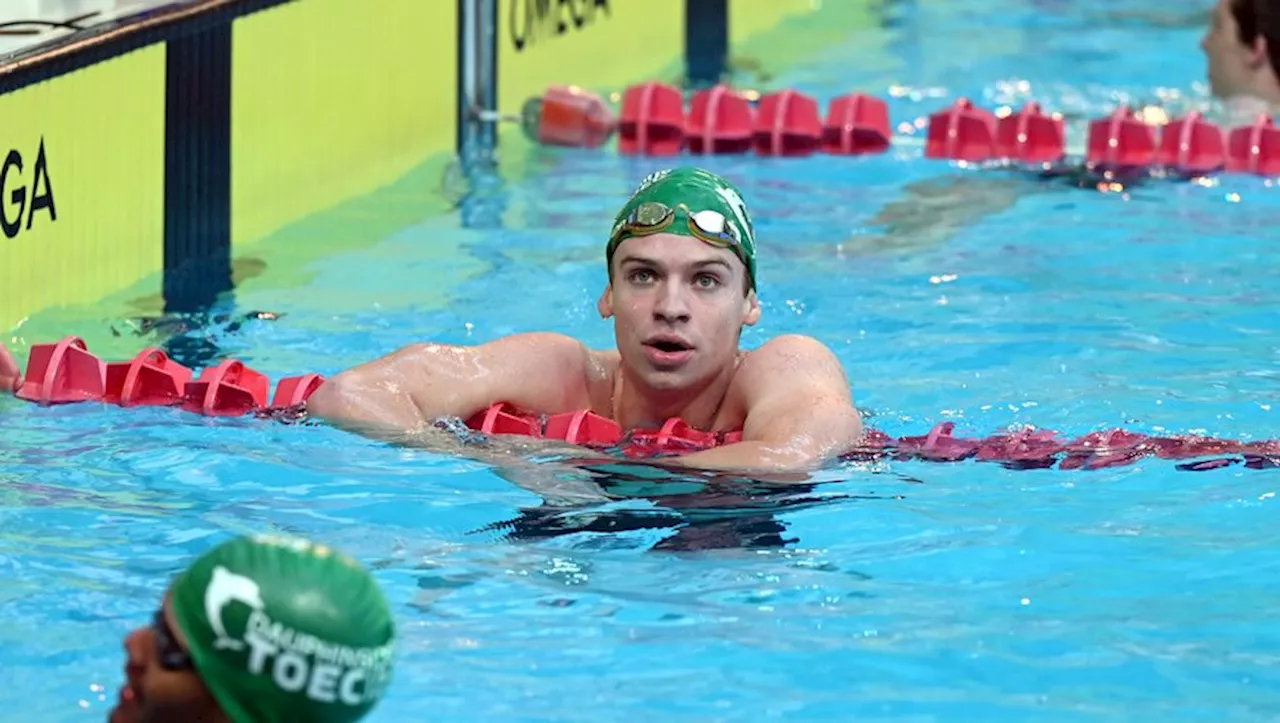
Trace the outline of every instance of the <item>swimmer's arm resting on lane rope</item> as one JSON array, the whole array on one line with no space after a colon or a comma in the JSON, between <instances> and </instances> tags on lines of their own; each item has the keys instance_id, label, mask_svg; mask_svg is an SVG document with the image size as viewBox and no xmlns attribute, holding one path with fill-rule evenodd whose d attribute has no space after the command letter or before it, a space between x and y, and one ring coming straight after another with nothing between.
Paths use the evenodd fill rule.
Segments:
<instances>
[{"instance_id":1,"label":"swimmer's arm resting on lane rope","mask_svg":"<svg viewBox=\"0 0 1280 723\"><path fill-rule=\"evenodd\" d=\"M585 381L589 352L578 340L555 333L521 333L474 346L423 343L411 345L380 358L334 375L313 393L307 403L308 415L362 433L401 435L425 430L441 417L467 418L501 400L522 408L557 413L589 405L589 396Z\"/></svg>"},{"instance_id":2,"label":"swimmer's arm resting on lane rope","mask_svg":"<svg viewBox=\"0 0 1280 723\"><path fill-rule=\"evenodd\" d=\"M744 390L747 414L743 428L743 441L663 460L675 465L701 469L752 472L800 472L811 471L854 446L865 432L861 417L854 405L850 385L841 363L826 346L808 336L784 335L771 340L749 355L738 371L735 383Z\"/></svg>"},{"instance_id":3,"label":"swimmer's arm resting on lane rope","mask_svg":"<svg viewBox=\"0 0 1280 723\"><path fill-rule=\"evenodd\" d=\"M4 344L0 342L0 394L16 393L21 383L22 375L15 359Z\"/></svg>"}]
</instances>

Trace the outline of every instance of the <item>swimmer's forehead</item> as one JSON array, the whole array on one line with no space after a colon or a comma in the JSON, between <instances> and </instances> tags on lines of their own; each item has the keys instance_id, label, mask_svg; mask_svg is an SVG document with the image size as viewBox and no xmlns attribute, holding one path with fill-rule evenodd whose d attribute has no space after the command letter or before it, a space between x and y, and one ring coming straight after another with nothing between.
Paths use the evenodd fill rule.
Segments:
<instances>
[{"instance_id":1,"label":"swimmer's forehead","mask_svg":"<svg viewBox=\"0 0 1280 723\"><path fill-rule=\"evenodd\" d=\"M737 268L746 270L742 260L730 249L711 245L692 237L662 234L651 236L630 238L619 245L615 259L619 267L630 265L643 265L663 268L686 267L697 268L711 266L721 266L730 270Z\"/></svg>"}]
</instances>

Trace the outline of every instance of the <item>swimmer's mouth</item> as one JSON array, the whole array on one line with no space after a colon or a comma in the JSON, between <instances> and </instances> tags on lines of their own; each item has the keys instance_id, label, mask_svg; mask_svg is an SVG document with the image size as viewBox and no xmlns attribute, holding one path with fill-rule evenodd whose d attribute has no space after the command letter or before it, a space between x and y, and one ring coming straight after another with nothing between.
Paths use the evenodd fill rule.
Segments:
<instances>
[{"instance_id":1,"label":"swimmer's mouth","mask_svg":"<svg viewBox=\"0 0 1280 723\"><path fill-rule=\"evenodd\" d=\"M120 688L118 700L109 717L109 723L115 723L119 721L131 722L137 719L143 703L143 697L139 688L133 682L128 682Z\"/></svg>"},{"instance_id":2,"label":"swimmer's mouth","mask_svg":"<svg viewBox=\"0 0 1280 723\"><path fill-rule=\"evenodd\" d=\"M693 346L677 337L669 337L668 336L651 338L645 342L645 345L658 350L658 351L672 353L692 350Z\"/></svg>"}]
</instances>

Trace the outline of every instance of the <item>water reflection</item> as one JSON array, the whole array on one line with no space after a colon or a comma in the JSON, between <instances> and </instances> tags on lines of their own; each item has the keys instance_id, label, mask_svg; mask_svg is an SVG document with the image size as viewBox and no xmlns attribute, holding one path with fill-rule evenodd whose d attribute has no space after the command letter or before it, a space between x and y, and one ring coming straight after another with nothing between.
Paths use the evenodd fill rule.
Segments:
<instances>
[{"instance_id":1,"label":"water reflection","mask_svg":"<svg viewBox=\"0 0 1280 723\"><path fill-rule=\"evenodd\" d=\"M800 542L797 537L787 535L788 525L778 516L840 501L899 499L903 496L832 491L828 486L833 481L811 476L804 482L759 479L739 474L687 470L655 460L642 461L606 458L565 458L540 462L560 466L559 478L568 474L599 491L601 502L567 504L544 498L540 505L520 509L516 517L491 524L475 532L502 531L507 542L544 540L588 533L609 537L589 541L590 546L646 546L653 551L697 551L727 549L755 550L786 547ZM653 543L647 536L640 542L619 537L625 532L666 531L670 533ZM514 481L528 479L508 468L496 467L497 473Z\"/></svg>"},{"instance_id":2,"label":"water reflection","mask_svg":"<svg viewBox=\"0 0 1280 723\"><path fill-rule=\"evenodd\" d=\"M128 332L140 336L153 334L162 339L161 348L176 362L193 369L199 369L219 363L225 355L220 343L221 339L238 333L246 324L256 321L277 321L283 314L265 310L231 311L211 309L203 312L173 312L151 317L141 317L130 320L132 328L127 331L113 327L111 332L116 337Z\"/></svg>"}]
</instances>

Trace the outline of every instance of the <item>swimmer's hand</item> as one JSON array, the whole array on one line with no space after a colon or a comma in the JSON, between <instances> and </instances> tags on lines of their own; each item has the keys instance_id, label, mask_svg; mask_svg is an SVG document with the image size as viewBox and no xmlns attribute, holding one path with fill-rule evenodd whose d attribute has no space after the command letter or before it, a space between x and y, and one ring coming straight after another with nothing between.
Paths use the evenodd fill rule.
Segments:
<instances>
[{"instance_id":1,"label":"swimmer's hand","mask_svg":"<svg viewBox=\"0 0 1280 723\"><path fill-rule=\"evenodd\" d=\"M689 454L663 459L667 463L691 468L745 473L762 480L768 474L773 481L805 481L806 475L856 444L865 432L860 415L854 406L848 379L839 361L827 347L812 338L798 335L784 335L771 340L749 355L738 371L739 378L734 383L744 385L747 413L743 429L743 441Z\"/></svg>"},{"instance_id":2,"label":"swimmer's hand","mask_svg":"<svg viewBox=\"0 0 1280 723\"><path fill-rule=\"evenodd\" d=\"M16 393L22 381L22 373L11 353L4 344L0 342L0 393Z\"/></svg>"}]
</instances>

